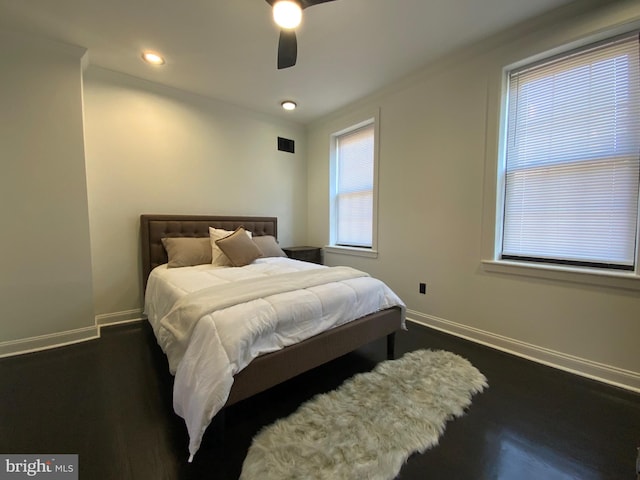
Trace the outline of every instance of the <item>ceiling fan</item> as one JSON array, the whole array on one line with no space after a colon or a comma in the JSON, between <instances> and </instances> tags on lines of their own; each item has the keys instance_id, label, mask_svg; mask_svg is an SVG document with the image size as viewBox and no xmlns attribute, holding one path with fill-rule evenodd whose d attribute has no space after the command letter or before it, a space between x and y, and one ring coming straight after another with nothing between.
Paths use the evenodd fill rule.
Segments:
<instances>
[{"instance_id":1,"label":"ceiling fan","mask_svg":"<svg viewBox=\"0 0 640 480\"><path fill-rule=\"evenodd\" d=\"M297 40L295 32L295 28L299 25L302 14L302 10L315 5L329 2L335 0L266 0L273 8L274 19L281 29L278 46L278 52L277 69L283 69L291 67L296 64L297 56Z\"/></svg>"}]
</instances>

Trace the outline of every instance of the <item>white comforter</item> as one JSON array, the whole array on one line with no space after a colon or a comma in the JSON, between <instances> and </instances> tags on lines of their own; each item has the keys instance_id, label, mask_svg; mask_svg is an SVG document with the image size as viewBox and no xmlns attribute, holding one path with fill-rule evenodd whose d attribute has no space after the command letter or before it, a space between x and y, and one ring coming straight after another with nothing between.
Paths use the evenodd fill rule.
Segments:
<instances>
[{"instance_id":1,"label":"white comforter","mask_svg":"<svg viewBox=\"0 0 640 480\"><path fill-rule=\"evenodd\" d=\"M160 345L168 356L171 371L175 374L174 391L174 409L186 422L190 438L190 461L198 449L205 430L213 417L226 403L235 375L259 355L278 350L370 313L394 306L404 307L402 301L382 282L354 269L326 267L279 257L259 259L250 265L238 268L207 265L170 269L164 265L156 268L149 277L145 299L145 310Z\"/></svg>"}]
</instances>

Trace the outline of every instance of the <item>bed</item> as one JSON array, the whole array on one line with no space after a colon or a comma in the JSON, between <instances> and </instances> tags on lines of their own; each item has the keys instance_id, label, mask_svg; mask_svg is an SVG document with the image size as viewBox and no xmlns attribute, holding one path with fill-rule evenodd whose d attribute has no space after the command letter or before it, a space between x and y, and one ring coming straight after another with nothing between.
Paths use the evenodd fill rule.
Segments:
<instances>
[{"instance_id":1,"label":"bed","mask_svg":"<svg viewBox=\"0 0 640 480\"><path fill-rule=\"evenodd\" d=\"M234 374L227 394L219 402L223 408L231 405L304 372L343 355L377 339L387 337L387 358L394 358L394 333L404 327L404 306L398 298L397 304L365 315L275 351L263 354L252 360L238 372ZM270 236L277 238L277 218L273 217L178 215L141 215L141 246L143 287L148 295L147 283L153 270L160 266L154 274L164 269L168 260L162 238L209 237L209 227L231 231L242 226L255 237ZM174 386L174 407L177 413L185 418L190 437L190 461L198 448L204 431L213 416L222 409L209 406L198 415L198 421L191 422L183 407L177 408L178 404L198 403L192 398L203 395L197 391L189 392L190 398L185 401L177 390L180 380L177 374ZM272 259L258 259L264 262L292 262L305 263L294 260ZM154 332L162 347L158 331L154 326ZM192 338L200 334L194 328ZM306 269L301 264L295 268ZM205 322L198 322L196 329ZM328 267L314 266L324 269L328 271Z\"/></svg>"}]
</instances>

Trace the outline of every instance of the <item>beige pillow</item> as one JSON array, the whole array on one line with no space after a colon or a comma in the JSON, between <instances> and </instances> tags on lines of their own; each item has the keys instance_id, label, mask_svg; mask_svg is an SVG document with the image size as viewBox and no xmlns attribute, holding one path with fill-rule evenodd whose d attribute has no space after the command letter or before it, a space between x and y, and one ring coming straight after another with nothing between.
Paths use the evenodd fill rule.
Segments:
<instances>
[{"instance_id":1,"label":"beige pillow","mask_svg":"<svg viewBox=\"0 0 640 480\"><path fill-rule=\"evenodd\" d=\"M287 257L286 253L281 249L276 240L274 236L268 235L258 236L253 237L253 241L258 247L261 251L264 257Z\"/></svg>"},{"instance_id":2,"label":"beige pillow","mask_svg":"<svg viewBox=\"0 0 640 480\"><path fill-rule=\"evenodd\" d=\"M215 242L218 240L228 236L235 232L223 229L217 229L209 226L210 242L210 247L212 255L211 263L216 266L232 266L232 264L226 255L220 249ZM251 238L253 233L245 230L248 237Z\"/></svg>"},{"instance_id":3,"label":"beige pillow","mask_svg":"<svg viewBox=\"0 0 640 480\"><path fill-rule=\"evenodd\" d=\"M208 237L166 237L161 239L163 245L167 253L168 259L168 268L184 267L211 263L212 259L211 254L210 241Z\"/></svg>"},{"instance_id":4,"label":"beige pillow","mask_svg":"<svg viewBox=\"0 0 640 480\"><path fill-rule=\"evenodd\" d=\"M233 266L238 267L247 265L263 255L259 248L246 233L243 227L238 227L231 235L215 241L217 245L230 261Z\"/></svg>"}]
</instances>

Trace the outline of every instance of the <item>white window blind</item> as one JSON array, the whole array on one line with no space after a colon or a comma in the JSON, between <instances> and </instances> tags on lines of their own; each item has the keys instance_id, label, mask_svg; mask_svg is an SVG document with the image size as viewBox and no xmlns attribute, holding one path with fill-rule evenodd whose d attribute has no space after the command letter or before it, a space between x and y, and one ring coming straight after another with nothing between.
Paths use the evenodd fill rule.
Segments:
<instances>
[{"instance_id":1,"label":"white window blind","mask_svg":"<svg viewBox=\"0 0 640 480\"><path fill-rule=\"evenodd\" d=\"M374 125L370 124L358 129L336 136L336 196L335 200L336 216L336 245L364 247L372 248L373 221L374 150Z\"/></svg>"},{"instance_id":2,"label":"white window blind","mask_svg":"<svg viewBox=\"0 0 640 480\"><path fill-rule=\"evenodd\" d=\"M586 48L552 60L510 72L507 116L502 258L573 264L611 268L633 269L636 254L640 161L640 76L638 35L629 37Z\"/></svg>"}]
</instances>

